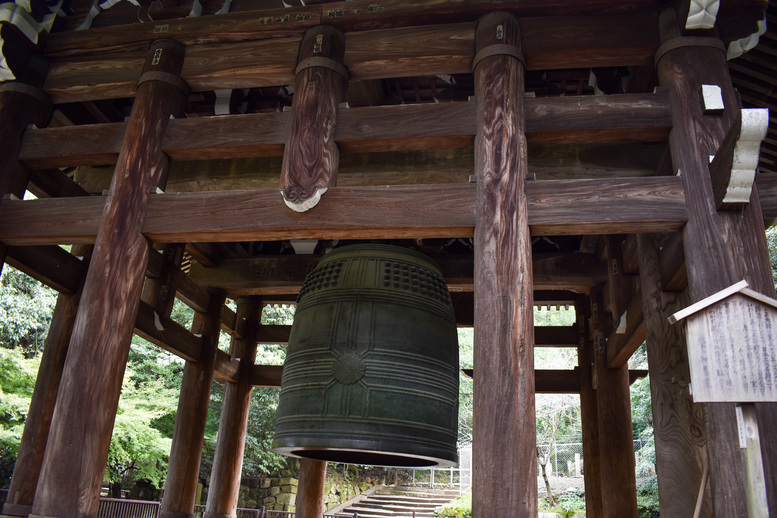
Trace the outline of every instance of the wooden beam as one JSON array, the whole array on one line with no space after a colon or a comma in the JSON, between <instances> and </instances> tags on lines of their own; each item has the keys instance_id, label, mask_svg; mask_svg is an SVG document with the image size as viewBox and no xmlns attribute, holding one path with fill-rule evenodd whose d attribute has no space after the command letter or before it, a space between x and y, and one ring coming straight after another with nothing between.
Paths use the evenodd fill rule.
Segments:
<instances>
[{"instance_id":1,"label":"wooden beam","mask_svg":"<svg viewBox=\"0 0 777 518\"><path fill-rule=\"evenodd\" d=\"M2 509L2 515L19 516L28 516L32 508L50 429L50 425L62 379L62 374L83 285L83 276L77 275L79 282L70 294L59 294L45 342L34 390L24 424L24 429L20 443L7 498ZM74 252L89 254L83 247Z\"/></svg>"},{"instance_id":2,"label":"wooden beam","mask_svg":"<svg viewBox=\"0 0 777 518\"><path fill-rule=\"evenodd\" d=\"M158 144L171 115L179 115L187 98L180 86L170 82L170 77L177 77L183 60L184 48L172 40L162 40L150 48L142 71L148 74L138 87L138 92L106 207L100 218L95 247L86 278L63 373L64 382L60 388L32 513L39 516L59 517L97 514L100 487L110 444L111 431L113 426L148 258L148 243L141 230L149 193L164 182L167 162ZM78 443L82 453L74 459L69 447Z\"/></svg>"},{"instance_id":3,"label":"wooden beam","mask_svg":"<svg viewBox=\"0 0 777 518\"><path fill-rule=\"evenodd\" d=\"M142 301L139 306L135 327L135 333L170 352L188 361L196 362L200 359L202 344L202 339L194 335L188 330L176 322L169 319L162 324L157 318L153 307Z\"/></svg>"},{"instance_id":4,"label":"wooden beam","mask_svg":"<svg viewBox=\"0 0 777 518\"><path fill-rule=\"evenodd\" d=\"M157 242L248 241L299 238L335 239L381 239L449 237L472 237L474 228L475 185L451 184L431 187L395 186L357 188L332 188L309 218L285 210L275 190L211 192L151 196L143 230L147 237ZM672 177L622 179L538 181L527 183L529 222L533 235L562 235L677 231L684 225L686 217L681 179ZM104 204L103 197L29 200L4 200L0 208L0 240L10 245L28 245L93 242Z\"/></svg>"},{"instance_id":5,"label":"wooden beam","mask_svg":"<svg viewBox=\"0 0 777 518\"><path fill-rule=\"evenodd\" d=\"M55 32L50 35L44 54L50 58L82 54L145 49L154 40L165 34L172 34L186 45L239 41L251 39L274 39L301 35L309 28L322 23L335 26L345 31L363 31L377 27L390 28L470 21L495 9L494 3L487 0L451 0L446 2L423 0L386 0L380 3L380 9L370 9L370 0L364 0L347 3L314 0L301 7L257 9L256 3L233 2L229 13L215 16L165 20L165 22L93 28L87 34L82 31ZM571 5L539 1L525 2L509 0L498 5L499 10L508 10L523 18L565 15L597 15L615 13L654 11L665 5L660 2L641 2L632 0L615 3L609 0L599 0Z\"/></svg>"},{"instance_id":6,"label":"wooden beam","mask_svg":"<svg viewBox=\"0 0 777 518\"><path fill-rule=\"evenodd\" d=\"M631 13L538 18L526 19L525 51L527 70L640 65L649 65L658 44L656 13ZM348 33L345 64L353 80L414 76L421 70L427 75L471 73L474 45L474 22L443 25L382 29ZM192 46L188 51L182 76L194 91L293 84L300 37L290 37ZM57 103L135 96L134 86L142 66L142 53L130 51L85 58L60 58L51 60L44 90ZM375 59L376 52L380 52L381 59Z\"/></svg>"},{"instance_id":7,"label":"wooden beam","mask_svg":"<svg viewBox=\"0 0 777 518\"><path fill-rule=\"evenodd\" d=\"M638 235L641 289L646 324L647 346L655 437L657 470L663 474L658 479L660 507L673 516L692 516L695 510L697 497L703 479L706 451L704 412L700 405L694 405L690 390L690 376L684 330L680 327L670 325L667 320L668 316L688 305L687 295L683 293L670 293L663 290L662 286L657 236ZM711 499L705 498L703 502L703 516L711 516L712 504Z\"/></svg>"},{"instance_id":8,"label":"wooden beam","mask_svg":"<svg viewBox=\"0 0 777 518\"><path fill-rule=\"evenodd\" d=\"M638 512L630 400L628 367L624 365L618 369L608 369L604 337L609 334L611 327L611 316L603 311L601 293L595 293L592 300L591 321L594 338L594 372L597 403L598 427L598 434L602 481L602 499L603 516L612 516L636 518Z\"/></svg>"},{"instance_id":9,"label":"wooden beam","mask_svg":"<svg viewBox=\"0 0 777 518\"><path fill-rule=\"evenodd\" d=\"M216 363L215 367L214 378L223 383L236 383L239 376L240 360L231 358L229 354L219 350L216 354Z\"/></svg>"},{"instance_id":10,"label":"wooden beam","mask_svg":"<svg viewBox=\"0 0 777 518\"><path fill-rule=\"evenodd\" d=\"M674 125L670 140L673 170L681 171L685 185L689 220L683 231L683 238L691 302L696 302L745 278L753 289L773 298L775 294L764 233L759 199L754 195L748 205L735 213L711 211L710 207L714 206L714 193L709 174L709 156L717 151L738 112L738 100L728 72L725 49L719 40L702 40L703 45L686 46L687 38L679 37L679 29L670 9L661 24L665 52L660 53L656 68L660 83L670 88ZM714 515L719 516L743 516L747 514L745 481L733 404L709 404L705 406L708 440L708 461ZM764 451L764 463L771 507L777 506L777 436L766 436L768 443ZM720 86L725 109L719 116L711 117L704 114L698 94L704 84ZM768 404L761 407L765 421L759 424L767 429L777 424L777 405Z\"/></svg>"},{"instance_id":11,"label":"wooden beam","mask_svg":"<svg viewBox=\"0 0 777 518\"><path fill-rule=\"evenodd\" d=\"M251 372L251 385L255 387L280 388L283 366L253 365Z\"/></svg>"},{"instance_id":12,"label":"wooden beam","mask_svg":"<svg viewBox=\"0 0 777 518\"><path fill-rule=\"evenodd\" d=\"M256 332L260 326L261 312L261 304L257 298L239 300L238 307L238 315L247 321L244 339L233 339L231 343L232 356L239 361L239 365L236 382L228 383L225 388L219 426L219 432L214 457L205 515L214 518L229 515L236 509L237 505L251 394L251 375L256 357Z\"/></svg>"},{"instance_id":13,"label":"wooden beam","mask_svg":"<svg viewBox=\"0 0 777 518\"><path fill-rule=\"evenodd\" d=\"M205 416L209 405L220 331L221 309L225 301L224 294L217 294L210 298L208 314L202 316L202 328L201 351L198 362L187 362L184 368L176 415L170 455L165 483L166 496L163 500L160 514L162 518L185 515L193 515L196 497L206 422Z\"/></svg>"},{"instance_id":14,"label":"wooden beam","mask_svg":"<svg viewBox=\"0 0 777 518\"><path fill-rule=\"evenodd\" d=\"M625 323L622 334L615 331L611 333L607 342L607 366L611 369L616 369L626 365L633 354L645 340L646 336L646 331L642 308L643 302L641 294L638 292L631 300L621 318L620 326Z\"/></svg>"},{"instance_id":15,"label":"wooden beam","mask_svg":"<svg viewBox=\"0 0 777 518\"><path fill-rule=\"evenodd\" d=\"M44 246L40 247L9 247L7 259L8 264L61 293L72 294L77 290L85 268L81 260L72 255L62 248L57 246Z\"/></svg>"},{"instance_id":16,"label":"wooden beam","mask_svg":"<svg viewBox=\"0 0 777 518\"><path fill-rule=\"evenodd\" d=\"M198 285L222 289L231 297L258 294L265 295L294 294L298 292L306 275L317 265L322 256L269 256L227 260L217 267L210 268L197 264L193 265L188 277ZM605 269L593 254L533 254L533 268L535 288L542 290L565 290L584 293L607 277ZM472 292L473 288L472 256L460 256L441 255L432 257L439 265L450 290L458 292Z\"/></svg>"},{"instance_id":17,"label":"wooden beam","mask_svg":"<svg viewBox=\"0 0 777 518\"><path fill-rule=\"evenodd\" d=\"M620 142L634 141L666 140L671 123L670 112L666 91L653 94L626 94L584 97L530 98L525 100L527 133L530 144L549 144L612 141L602 137L602 131L615 130ZM384 106L338 109L334 139L344 152L370 152L426 149L471 146L475 131L475 102L470 102ZM280 112L176 119L170 122L161 147L173 160L194 160L259 156L281 156L292 117L291 112ZM99 165L115 163L127 122L39 129L25 132L18 158L30 168L47 168L82 165Z\"/></svg>"},{"instance_id":18,"label":"wooden beam","mask_svg":"<svg viewBox=\"0 0 777 518\"><path fill-rule=\"evenodd\" d=\"M31 124L45 126L50 118L52 106L47 97L38 89L26 84L15 82L6 82L0 85L0 156L5 157L0 164L0 200L9 197L23 198L27 186L29 174L27 169L16 159L21 145L21 137L27 126ZM0 272L5 261L6 255L6 244L0 241ZM0 24L2 30L8 30L5 24ZM7 42L3 42L0 36L0 43L4 43L7 49Z\"/></svg>"},{"instance_id":19,"label":"wooden beam","mask_svg":"<svg viewBox=\"0 0 777 518\"><path fill-rule=\"evenodd\" d=\"M673 292L679 292L684 291L687 287L688 281L683 244L683 235L679 232L668 235L659 253L659 259L661 280L664 291Z\"/></svg>"},{"instance_id":20,"label":"wooden beam","mask_svg":"<svg viewBox=\"0 0 777 518\"><path fill-rule=\"evenodd\" d=\"M532 304L531 236L529 228L528 201L524 187L527 171L524 111L524 64L517 58L522 52L522 28L530 26L505 13L491 13L478 21L475 50L479 57L474 64L475 90L477 101L477 134L475 144L475 172L477 183L476 225L474 231L474 282L476 287L474 344L474 362L482 374L474 379L473 401L474 415L473 448L472 507L474 515L516 518L537 515L536 424L534 420L535 398Z\"/></svg>"},{"instance_id":21,"label":"wooden beam","mask_svg":"<svg viewBox=\"0 0 777 518\"><path fill-rule=\"evenodd\" d=\"M592 340L591 311L591 303L588 297L579 296L575 302L576 321L578 329L578 363L580 367L580 402L582 447L586 466L584 470L584 475L586 510L586 516L590 518L603 518L602 503L602 485L601 460L598 425L598 406L595 383L594 350L594 344Z\"/></svg>"},{"instance_id":22,"label":"wooden beam","mask_svg":"<svg viewBox=\"0 0 777 518\"><path fill-rule=\"evenodd\" d=\"M294 84L294 95L292 103L292 120L286 140L280 178L280 192L287 206L296 212L305 212L314 207L328 188L336 185L339 162L339 149L334 138L337 119L337 106L345 100L348 81L348 71L342 66L345 49L345 38L341 31L331 26L321 25L307 31L301 42Z\"/></svg>"}]
</instances>

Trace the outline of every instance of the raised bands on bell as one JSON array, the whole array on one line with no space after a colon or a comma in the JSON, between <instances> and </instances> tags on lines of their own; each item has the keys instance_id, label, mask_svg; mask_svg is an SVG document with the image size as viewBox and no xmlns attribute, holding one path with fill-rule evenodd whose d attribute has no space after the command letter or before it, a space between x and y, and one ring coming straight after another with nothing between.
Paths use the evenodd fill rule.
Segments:
<instances>
[{"instance_id":1,"label":"raised bands on bell","mask_svg":"<svg viewBox=\"0 0 777 518\"><path fill-rule=\"evenodd\" d=\"M454 315L446 285L436 264L425 256L411 249L385 245L364 244L344 247L331 251L307 277L300 292L283 374L273 450L286 455L345 463L408 467L454 466L457 462L458 391L459 371L457 332Z\"/></svg>"}]
</instances>

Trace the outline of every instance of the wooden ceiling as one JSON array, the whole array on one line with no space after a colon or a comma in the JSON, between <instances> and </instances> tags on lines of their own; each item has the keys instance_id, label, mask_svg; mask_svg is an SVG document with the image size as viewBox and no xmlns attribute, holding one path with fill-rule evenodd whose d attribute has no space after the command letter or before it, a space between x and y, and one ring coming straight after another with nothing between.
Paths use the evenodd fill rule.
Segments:
<instances>
[{"instance_id":1,"label":"wooden ceiling","mask_svg":"<svg viewBox=\"0 0 777 518\"><path fill-rule=\"evenodd\" d=\"M334 2L287 0L168 0L104 3L96 10L92 0L73 0L64 6L42 51L49 64L43 87L57 106L51 127L26 134L19 157L32 171L31 191L40 197L91 195L69 205L82 212L54 237L50 212L13 212L0 224L6 242L17 245L91 241L103 202L99 197L108 187L133 100L135 85L149 42L167 34L189 45L182 75L192 89L185 117L171 122L163 149L174 160L165 193L192 193L186 201L164 196L152 200L145 234L159 244L185 242L196 281L226 289L234 296L256 292L272 297L297 290L301 277L295 274L287 286L267 286L260 277L241 276L241 287L225 277L233 267L257 271L258 262L295 254L290 238L320 235L316 254L358 239L390 239L437 257L446 270L451 258L471 256L474 116L471 33L477 17L495 8L492 1L428 0ZM532 224L537 289L564 292L567 301L605 279L600 261L606 233L674 232L683 226L682 189L666 155L666 141L671 125L666 92L656 88L652 59L659 44L658 13L672 1L501 1L501 6L522 16L526 52L527 134L529 146L530 206L537 208ZM263 200L275 190L293 97L294 68L300 35L317 22L336 25L346 32L346 65L351 74L347 103L338 113L337 140L341 150L338 190L325 195L333 202L318 209L314 223L304 223ZM754 49L729 63L744 106L777 107L773 93L777 44L771 27ZM724 41L736 40L750 31L733 23L731 14L758 2L738 2L721 5L719 32ZM761 173L777 174L777 126L774 115L761 157ZM581 179L599 182L593 189L610 197L577 197ZM471 272L448 278L453 288L471 292ZM375 186L388 186L380 195L385 210L376 211ZM384 222L374 214L389 214L390 203L399 214ZM182 217L198 222L190 229L176 227ZM606 119L616 108L629 115L616 121ZM768 7L768 26L774 26L774 7ZM336 209L338 196L351 205ZM247 190L242 202L235 190ZM344 217L353 224L343 232Z\"/></svg>"}]
</instances>

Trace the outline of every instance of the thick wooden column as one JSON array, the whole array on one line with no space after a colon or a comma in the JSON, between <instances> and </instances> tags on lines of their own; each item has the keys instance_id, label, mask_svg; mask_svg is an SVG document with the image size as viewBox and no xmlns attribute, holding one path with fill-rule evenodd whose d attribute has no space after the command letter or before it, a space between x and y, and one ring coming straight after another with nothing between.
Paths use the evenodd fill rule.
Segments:
<instances>
[{"instance_id":1,"label":"thick wooden column","mask_svg":"<svg viewBox=\"0 0 777 518\"><path fill-rule=\"evenodd\" d=\"M216 448L214 456L210 485L204 518L235 518L239 491L251 393L251 372L256 356L258 328L260 324L262 306L259 299L255 298L238 300L237 318L247 320L243 339L233 338L231 346L231 356L240 360L237 383L228 383L225 387Z\"/></svg>"},{"instance_id":2,"label":"thick wooden column","mask_svg":"<svg viewBox=\"0 0 777 518\"><path fill-rule=\"evenodd\" d=\"M628 364L616 369L608 369L605 341L611 330L611 319L609 314L604 313L600 290L592 292L591 321L594 337L594 370L597 404L602 500L602 513L605 518L636 518L638 514L636 495L636 482L630 400L630 390Z\"/></svg>"},{"instance_id":3,"label":"thick wooden column","mask_svg":"<svg viewBox=\"0 0 777 518\"><path fill-rule=\"evenodd\" d=\"M321 461L310 459L300 459L299 484L295 504L296 518L320 518L323 510L327 463L325 461Z\"/></svg>"},{"instance_id":4,"label":"thick wooden column","mask_svg":"<svg viewBox=\"0 0 777 518\"><path fill-rule=\"evenodd\" d=\"M691 302L696 302L743 279L747 280L751 288L771 297L775 296L764 233L760 203L755 188L750 203L738 211L716 212L709 168L709 155L715 155L727 132L739 114L739 106L728 71L725 49L721 41L712 38L680 37L673 11L666 11L662 17L662 44L656 56L658 76L661 84L669 88L674 125L669 141L674 172L682 172L689 221L682 230ZM744 468L741 460L734 405L717 403L705 405L707 428L707 448L715 516L746 516ZM770 507L777 508L777 434L764 433L762 449ZM703 84L720 86L725 107L722 113L704 114L700 93ZM758 404L759 426L763 431L777 429L777 412L774 404Z\"/></svg>"},{"instance_id":5,"label":"thick wooden column","mask_svg":"<svg viewBox=\"0 0 777 518\"><path fill-rule=\"evenodd\" d=\"M663 292L658 252L657 236L641 234L637 236L643 312L646 326L648 357L660 505L661 512L669 516L694 516L698 495L702 482L706 460L706 439L703 407L699 404L694 404L689 390L690 376L685 338L681 328L668 324L667 317L689 305L686 293ZM706 497L701 516L711 516L711 501Z\"/></svg>"},{"instance_id":6,"label":"thick wooden column","mask_svg":"<svg viewBox=\"0 0 777 518\"><path fill-rule=\"evenodd\" d=\"M156 189L166 174L168 161L160 149L162 138L171 115L179 112L186 100L185 85L179 78L184 52L184 47L172 40L156 42L149 52L106 203L78 310L58 395L40 478L31 516L71 518L96 516L101 485L127 357L133 332L149 252L147 239L140 233L150 192Z\"/></svg>"},{"instance_id":7,"label":"thick wooden column","mask_svg":"<svg viewBox=\"0 0 777 518\"><path fill-rule=\"evenodd\" d=\"M475 168L477 180L474 281L475 291L474 370L473 493L473 513L480 518L534 517L537 513L535 390L533 362L533 304L531 247L524 182L527 168L523 102L524 77L519 26L513 15L498 12L487 15L479 21L476 34L475 83L477 102L477 133L475 147Z\"/></svg>"},{"instance_id":8,"label":"thick wooden column","mask_svg":"<svg viewBox=\"0 0 777 518\"><path fill-rule=\"evenodd\" d=\"M193 332L202 332L202 348L200 357L198 362L187 361L184 370L177 412L160 518L193 518L203 444L207 411L209 404L219 338L224 299L224 294L211 294L207 315L196 314Z\"/></svg>"},{"instance_id":9,"label":"thick wooden column","mask_svg":"<svg viewBox=\"0 0 777 518\"><path fill-rule=\"evenodd\" d=\"M44 127L48 124L52 111L52 104L48 97L40 90L30 85L19 82L7 82L0 84L0 157L4 157L0 161L0 204L7 195L22 198L27 187L29 173L16 158L19 150L22 133L29 125L34 124L40 127ZM5 262L6 252L6 246L0 242L0 273Z\"/></svg>"},{"instance_id":10,"label":"thick wooden column","mask_svg":"<svg viewBox=\"0 0 777 518\"><path fill-rule=\"evenodd\" d=\"M31 403L27 416L7 499L2 509L2 514L14 516L28 516L31 511L50 428L51 421L63 370L68 347L82 290L80 288L73 294L62 293L58 297L44 347ZM73 253L79 255L85 252L87 264L91 247L82 246L73 248Z\"/></svg>"},{"instance_id":11,"label":"thick wooden column","mask_svg":"<svg viewBox=\"0 0 777 518\"><path fill-rule=\"evenodd\" d=\"M586 500L586 517L591 518L602 518L602 493L600 452L598 422L598 408L593 376L594 357L593 344L589 336L590 301L585 297L581 297L575 304L576 316L579 332L578 353L578 361L580 369L580 403L582 427L585 496Z\"/></svg>"},{"instance_id":12,"label":"thick wooden column","mask_svg":"<svg viewBox=\"0 0 777 518\"><path fill-rule=\"evenodd\" d=\"M345 39L343 33L335 27L322 25L310 29L303 38L300 47L292 110L292 123L286 142L281 171L280 190L286 204L295 211L304 212L315 206L328 187L336 185L336 179L339 162L339 151L334 139L337 110L339 104L345 100L348 84L348 74L343 64L345 49Z\"/></svg>"}]
</instances>

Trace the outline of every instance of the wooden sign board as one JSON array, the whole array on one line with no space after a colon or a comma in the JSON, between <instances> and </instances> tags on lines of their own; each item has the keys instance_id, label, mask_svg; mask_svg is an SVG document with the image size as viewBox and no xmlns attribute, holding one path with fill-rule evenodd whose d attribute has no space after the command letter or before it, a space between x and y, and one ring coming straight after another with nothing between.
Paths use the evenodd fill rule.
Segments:
<instances>
[{"instance_id":1,"label":"wooden sign board","mask_svg":"<svg viewBox=\"0 0 777 518\"><path fill-rule=\"evenodd\" d=\"M777 301L747 288L747 283L742 281L673 315L668 319L672 323L685 319L687 344L693 398L695 402L762 402L777 401Z\"/></svg>"}]
</instances>

